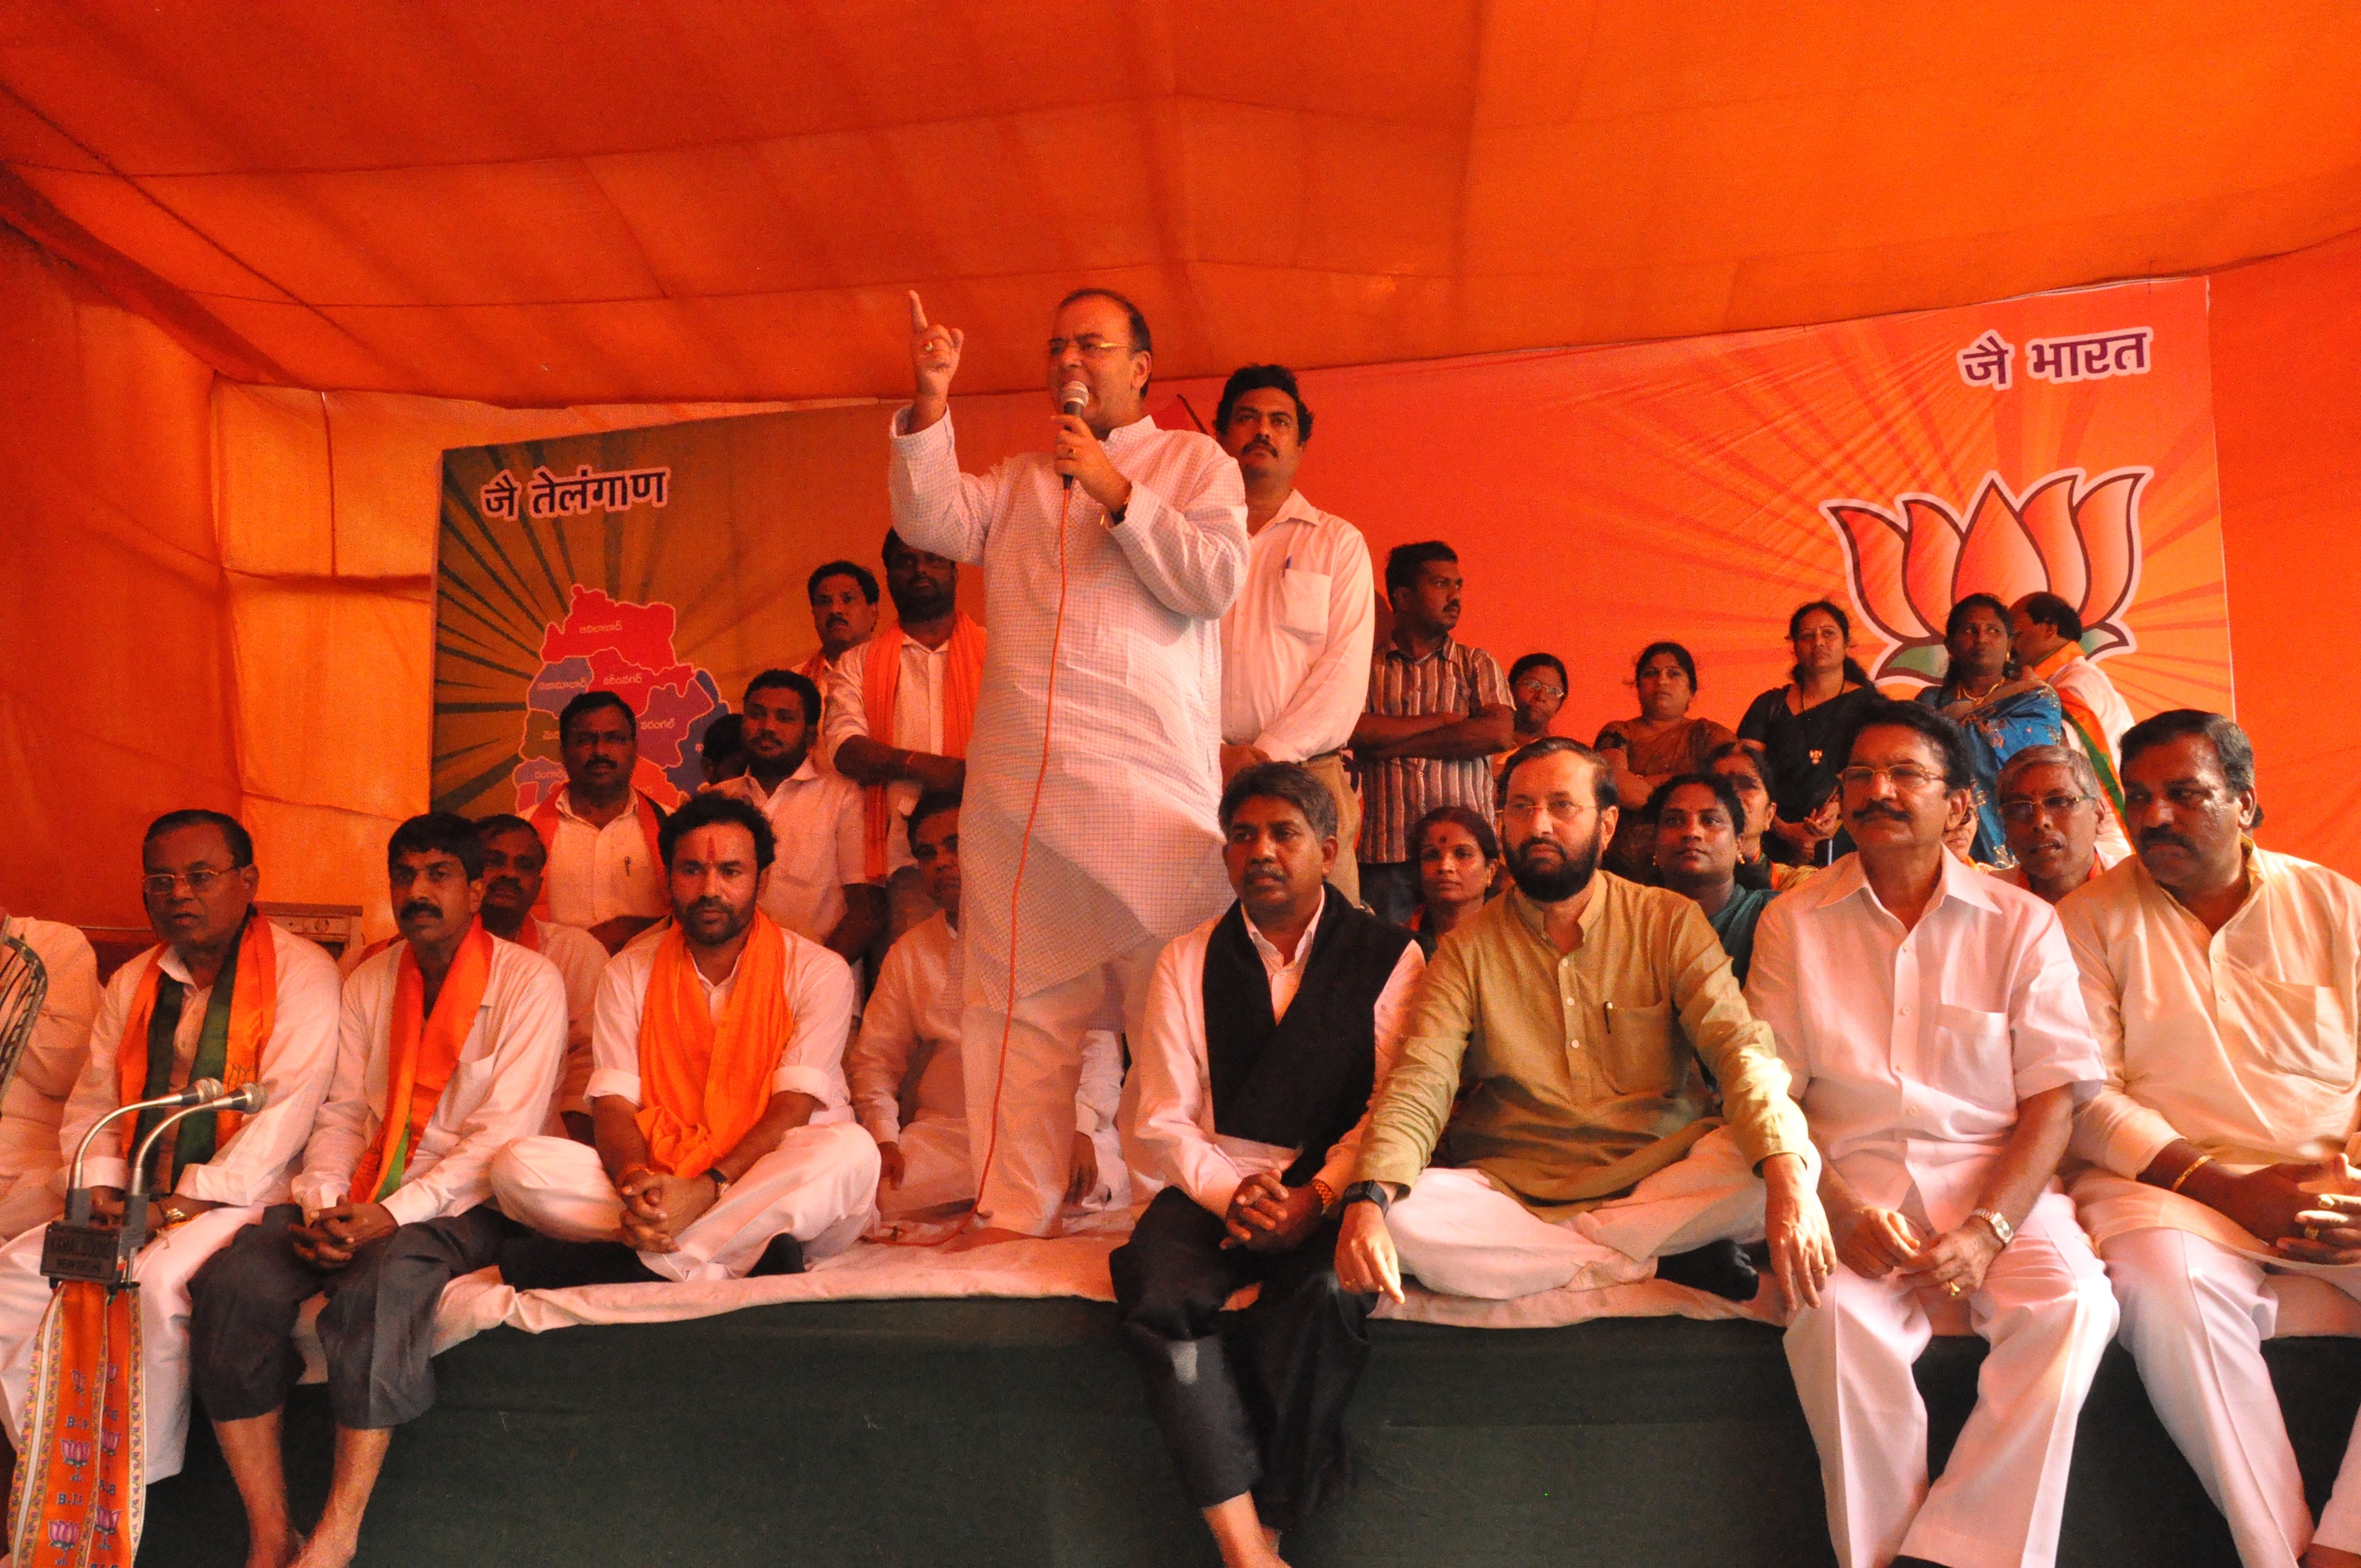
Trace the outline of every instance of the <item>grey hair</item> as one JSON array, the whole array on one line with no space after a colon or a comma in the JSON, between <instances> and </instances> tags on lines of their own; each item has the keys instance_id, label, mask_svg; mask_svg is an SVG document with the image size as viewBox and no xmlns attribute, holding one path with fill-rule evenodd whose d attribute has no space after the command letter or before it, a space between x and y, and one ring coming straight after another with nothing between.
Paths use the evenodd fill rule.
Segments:
<instances>
[{"instance_id":1,"label":"grey hair","mask_svg":"<svg viewBox=\"0 0 2361 1568\"><path fill-rule=\"evenodd\" d=\"M2015 753L1998 773L1995 795L2005 797L2019 776L2032 767L2048 765L2067 767L2080 790L2094 799L2103 799L2103 790L2095 770L2080 748L2046 744L2027 747Z\"/></svg>"}]
</instances>

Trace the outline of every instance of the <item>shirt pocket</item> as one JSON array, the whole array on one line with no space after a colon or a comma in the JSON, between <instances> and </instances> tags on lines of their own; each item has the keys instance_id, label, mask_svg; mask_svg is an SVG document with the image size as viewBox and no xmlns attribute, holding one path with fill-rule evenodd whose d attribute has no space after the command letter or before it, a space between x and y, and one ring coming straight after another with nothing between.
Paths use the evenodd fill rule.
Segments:
<instances>
[{"instance_id":1,"label":"shirt pocket","mask_svg":"<svg viewBox=\"0 0 2361 1568\"><path fill-rule=\"evenodd\" d=\"M2224 988L2231 992L2245 1025L2244 1033L2268 1064L2341 1091L2353 1085L2357 1072L2351 1021L2345 1018L2334 989L2312 984L2275 979L2225 961L2218 970Z\"/></svg>"},{"instance_id":2,"label":"shirt pocket","mask_svg":"<svg viewBox=\"0 0 2361 1568\"><path fill-rule=\"evenodd\" d=\"M1606 1007L1607 1035L1601 1065L1611 1086L1623 1095L1667 1097L1684 1075L1675 1058L1680 1048L1674 1031L1672 1006L1667 1003L1641 1005L1609 1003Z\"/></svg>"},{"instance_id":3,"label":"shirt pocket","mask_svg":"<svg viewBox=\"0 0 2361 1568\"><path fill-rule=\"evenodd\" d=\"M2013 1056L2007 1014L1945 1003L1937 1006L1932 1057L1927 1075L1930 1087L1968 1103L2002 1111L2016 1103Z\"/></svg>"},{"instance_id":4,"label":"shirt pocket","mask_svg":"<svg viewBox=\"0 0 2361 1568\"><path fill-rule=\"evenodd\" d=\"M1331 575L1290 568L1282 572L1279 622L1280 629L1310 641L1323 641L1329 626Z\"/></svg>"},{"instance_id":5,"label":"shirt pocket","mask_svg":"<svg viewBox=\"0 0 2361 1568\"><path fill-rule=\"evenodd\" d=\"M837 846L836 823L832 814L825 817L811 817L796 825L803 830L794 836L779 835L776 841L777 857L772 871L773 879L803 888L819 888L832 882Z\"/></svg>"}]
</instances>

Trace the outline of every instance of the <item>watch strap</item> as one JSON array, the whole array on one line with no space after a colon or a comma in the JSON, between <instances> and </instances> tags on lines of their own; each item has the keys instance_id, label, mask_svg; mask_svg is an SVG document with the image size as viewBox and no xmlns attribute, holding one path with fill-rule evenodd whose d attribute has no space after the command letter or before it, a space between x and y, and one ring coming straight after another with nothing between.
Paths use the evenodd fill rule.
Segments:
<instances>
[{"instance_id":1,"label":"watch strap","mask_svg":"<svg viewBox=\"0 0 2361 1568\"><path fill-rule=\"evenodd\" d=\"M1353 1182L1345 1190L1341 1202L1345 1205L1365 1201L1374 1203L1381 1213L1389 1212L1392 1199L1384 1184L1371 1179Z\"/></svg>"}]
</instances>

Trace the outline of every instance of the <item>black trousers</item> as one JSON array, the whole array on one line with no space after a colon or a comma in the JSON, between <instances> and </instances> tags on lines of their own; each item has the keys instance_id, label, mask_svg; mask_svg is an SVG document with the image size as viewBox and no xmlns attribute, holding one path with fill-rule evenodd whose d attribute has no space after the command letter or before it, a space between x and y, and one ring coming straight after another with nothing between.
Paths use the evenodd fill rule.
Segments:
<instances>
[{"instance_id":1,"label":"black trousers","mask_svg":"<svg viewBox=\"0 0 2361 1568\"><path fill-rule=\"evenodd\" d=\"M410 1224L361 1249L343 1269L321 1271L297 1255L287 1231L303 1218L299 1205L274 1205L203 1265L190 1281L192 1385L210 1419L222 1422L258 1417L280 1407L300 1378L302 1365L292 1339L301 1306L314 1294L327 1297L315 1326L326 1360L331 1409L338 1426L378 1430L405 1423L431 1408L435 1394L431 1361L438 1299L450 1278L495 1264L500 1244L522 1230L488 1202L458 1216Z\"/></svg>"},{"instance_id":2,"label":"black trousers","mask_svg":"<svg viewBox=\"0 0 2361 1568\"><path fill-rule=\"evenodd\" d=\"M1370 1353L1366 1323L1377 1298L1344 1291L1333 1269L1338 1223L1330 1219L1290 1253L1223 1250L1224 1223L1176 1188L1167 1188L1148 1205L1130 1240L1109 1259L1126 1346L1141 1369L1150 1409L1175 1460L1188 1501L1201 1509L1250 1491L1263 1523L1285 1532L1299 1529L1321 1502L1349 1488L1352 1475L1343 1418ZM1244 1312L1224 1315L1221 1308L1234 1290L1258 1281L1261 1296Z\"/></svg>"}]
</instances>

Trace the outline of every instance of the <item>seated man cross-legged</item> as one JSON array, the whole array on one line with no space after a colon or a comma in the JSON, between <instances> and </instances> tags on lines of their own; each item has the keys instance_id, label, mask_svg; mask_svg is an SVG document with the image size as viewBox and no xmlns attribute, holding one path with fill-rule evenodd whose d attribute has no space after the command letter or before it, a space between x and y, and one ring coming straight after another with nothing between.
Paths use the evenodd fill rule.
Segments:
<instances>
[{"instance_id":1,"label":"seated man cross-legged","mask_svg":"<svg viewBox=\"0 0 2361 1568\"><path fill-rule=\"evenodd\" d=\"M879 1168L875 1144L851 1121L841 1060L854 1000L852 977L843 959L779 926L757 907L774 850L769 821L749 803L712 793L695 797L665 821L661 834L675 920L660 938L633 944L611 959L601 983L593 1032L595 1068L588 1086L597 1148L553 1135L523 1138L500 1153L490 1178L503 1211L541 1234L513 1243L500 1258L504 1277L520 1289L646 1280L708 1280L793 1272L856 1241L869 1218Z\"/></svg>"},{"instance_id":2,"label":"seated man cross-legged","mask_svg":"<svg viewBox=\"0 0 2361 1568\"><path fill-rule=\"evenodd\" d=\"M2117 1320L2104 1274L2054 1176L2080 1099L2094 1092L2101 1071L2065 935L2045 902L1971 869L1946 849L1945 832L1974 813L1972 762L1957 724L1920 705L1880 700L1862 707L1839 780L1843 822L1858 850L1772 905L1758 926L1748 996L1778 1041L1826 1166L1822 1187L1840 1265L1787 1330L1786 1352L1817 1447L1835 1555L1843 1568L1933 1563L1951 1568L2044 1568L2054 1561L2079 1411ZM1978 1400L1938 1478L1929 1486L1926 1411L1911 1369L1936 1329L1929 1310L1957 1306L1991 1347L1978 1378Z\"/></svg>"},{"instance_id":3,"label":"seated man cross-legged","mask_svg":"<svg viewBox=\"0 0 2361 1568\"><path fill-rule=\"evenodd\" d=\"M2252 744L2227 717L2187 709L2158 714L2123 735L2121 774L2135 857L2097 876L2059 905L2108 1076L2075 1128L2072 1195L2105 1263L2123 1310L2124 1335L2156 1411L2221 1511L2246 1568L2361 1568L2361 1429L2356 1429L2316 1530L2262 1343L2279 1334L2354 1335L2361 1311L2361 1177L2348 1162L2360 1124L2361 886L2329 868L2257 848L2247 835L2259 821Z\"/></svg>"},{"instance_id":4,"label":"seated man cross-legged","mask_svg":"<svg viewBox=\"0 0 2361 1568\"><path fill-rule=\"evenodd\" d=\"M1332 1270L1339 1201L1423 959L1411 935L1356 907L1325 881L1339 851L1335 797L1319 777L1296 763L1262 763L1237 773L1219 803L1226 868L1237 898L1227 913L1170 943L1155 969L1137 1058L1137 1140L1166 1185L1110 1262L1125 1333L1191 1503L1202 1510L1229 1567L1277 1563L1276 1541L1350 1481L1342 1416L1369 1353L1364 1323L1375 1296L1342 1291ZM1260 1296L1233 1326L1219 1317L1232 1292L1257 1283Z\"/></svg>"},{"instance_id":5,"label":"seated man cross-legged","mask_svg":"<svg viewBox=\"0 0 2361 1568\"><path fill-rule=\"evenodd\" d=\"M914 804L905 828L914 869L937 912L912 927L889 949L844 1067L856 1111L878 1146L881 1167L877 1200L883 1219L946 1218L974 1202L978 1183L968 1131L961 1029L963 977L961 937L960 795L930 792ZM1120 1038L1111 1029L1085 1031L1067 1204L1097 1211L1128 1204L1131 1186L1115 1126L1123 1071Z\"/></svg>"},{"instance_id":6,"label":"seated man cross-legged","mask_svg":"<svg viewBox=\"0 0 2361 1568\"><path fill-rule=\"evenodd\" d=\"M1514 887L1439 943L1408 1025L1399 1063L1378 1097L1343 1223L1336 1271L1349 1289L1398 1291L1398 1263L1433 1290L1490 1299L1656 1276L1746 1301L1759 1281L1740 1244L1767 1238L1781 1292L1806 1300L1833 1255L1814 1188L1816 1157L1769 1032L1750 1014L1719 938L1696 902L1598 869L1617 818L1614 774L1596 751L1563 738L1546 738L1516 753L1503 774L1502 837ZM1726 1122L1713 1117L1707 1069L1719 1085Z\"/></svg>"},{"instance_id":7,"label":"seated man cross-legged","mask_svg":"<svg viewBox=\"0 0 2361 1568\"><path fill-rule=\"evenodd\" d=\"M272 1206L200 1267L191 1283L192 1378L247 1510L250 1568L339 1568L355 1555L363 1514L396 1428L434 1404L433 1322L445 1284L491 1264L515 1227L489 1204L488 1166L497 1149L544 1124L562 1063L566 1024L564 981L547 959L490 935L475 916L483 894L481 848L475 823L445 812L406 820L388 843L390 893L402 940L358 967L346 982L335 1069L288 1203ZM282 1407L303 1365L293 1339L302 1302L325 1293L316 1324L335 1429L333 1477L325 1508L308 1544L290 1533L280 1447Z\"/></svg>"}]
</instances>

